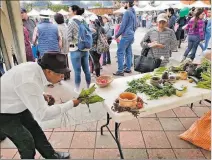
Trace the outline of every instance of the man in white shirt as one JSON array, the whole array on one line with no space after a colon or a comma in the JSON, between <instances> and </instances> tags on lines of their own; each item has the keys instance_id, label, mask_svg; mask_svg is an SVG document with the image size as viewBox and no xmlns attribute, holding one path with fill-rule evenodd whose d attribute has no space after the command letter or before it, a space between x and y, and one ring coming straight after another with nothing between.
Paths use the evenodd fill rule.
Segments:
<instances>
[{"instance_id":1,"label":"man in white shirt","mask_svg":"<svg viewBox=\"0 0 212 160\"><path fill-rule=\"evenodd\" d=\"M35 153L36 148L42 156L47 159L69 159L70 157L69 153L56 152L48 141L44 133L39 125L36 120L41 121L45 121L57 118L57 117L66 112L74 107L78 106L80 102L79 100L71 100L63 104L56 104L49 107L45 100L53 99L53 97L47 95L43 95L44 91L44 87L50 83L54 84L60 82L64 78L64 74L70 71L67 66L66 58L65 55L58 52L47 52L37 63L33 62L23 63L14 67L3 75L1 78L1 98L0 121L0 132L10 139L17 147L19 152L22 159L34 159Z\"/></svg>"}]
</instances>

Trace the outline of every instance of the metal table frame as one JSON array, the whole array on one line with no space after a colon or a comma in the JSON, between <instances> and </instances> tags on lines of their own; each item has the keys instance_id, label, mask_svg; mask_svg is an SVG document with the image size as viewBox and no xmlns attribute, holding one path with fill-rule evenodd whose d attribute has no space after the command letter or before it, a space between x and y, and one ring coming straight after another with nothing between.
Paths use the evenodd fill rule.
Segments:
<instances>
[{"instance_id":1,"label":"metal table frame","mask_svg":"<svg viewBox=\"0 0 212 160\"><path fill-rule=\"evenodd\" d=\"M108 126L110 122L111 118L112 119L107 111L107 121L105 125L101 126L101 135L103 135L103 128L106 127L115 141L118 147L119 152L120 154L120 158L123 159L124 159L124 158L120 142L119 129L121 123L119 123L115 122L115 137L114 135L111 131L109 127Z\"/></svg>"}]
</instances>

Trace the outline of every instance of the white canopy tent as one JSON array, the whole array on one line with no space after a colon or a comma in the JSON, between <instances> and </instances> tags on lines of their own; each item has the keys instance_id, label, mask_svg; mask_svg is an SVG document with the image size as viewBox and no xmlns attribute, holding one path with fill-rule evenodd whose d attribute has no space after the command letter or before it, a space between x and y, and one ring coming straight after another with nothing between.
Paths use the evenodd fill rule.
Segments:
<instances>
[{"instance_id":1,"label":"white canopy tent","mask_svg":"<svg viewBox=\"0 0 212 160\"><path fill-rule=\"evenodd\" d=\"M61 15L66 16L70 13L64 10L62 8L58 13L63 14Z\"/></svg>"},{"instance_id":2,"label":"white canopy tent","mask_svg":"<svg viewBox=\"0 0 212 160\"><path fill-rule=\"evenodd\" d=\"M29 16L39 16L39 12L34 9L31 10L31 11L26 14Z\"/></svg>"},{"instance_id":3,"label":"white canopy tent","mask_svg":"<svg viewBox=\"0 0 212 160\"><path fill-rule=\"evenodd\" d=\"M84 15L89 16L89 15L93 15L94 13L87 10L85 10Z\"/></svg>"},{"instance_id":4,"label":"white canopy tent","mask_svg":"<svg viewBox=\"0 0 212 160\"><path fill-rule=\"evenodd\" d=\"M143 11L143 8L138 7L135 5L132 7L134 8L136 12L140 12Z\"/></svg>"},{"instance_id":5,"label":"white canopy tent","mask_svg":"<svg viewBox=\"0 0 212 160\"><path fill-rule=\"evenodd\" d=\"M191 7L202 8L207 8L205 7L210 8L211 8L211 6L206 4L201 1L197 1L190 5Z\"/></svg>"},{"instance_id":6,"label":"white canopy tent","mask_svg":"<svg viewBox=\"0 0 212 160\"><path fill-rule=\"evenodd\" d=\"M172 5L172 8L176 8L181 9L185 7L189 7L189 5L184 4L180 2L181 3L178 3L174 5Z\"/></svg>"},{"instance_id":7,"label":"white canopy tent","mask_svg":"<svg viewBox=\"0 0 212 160\"><path fill-rule=\"evenodd\" d=\"M166 4L162 3L161 4L155 7L154 6L154 10L158 11L163 10L170 8L170 6Z\"/></svg>"},{"instance_id":8,"label":"white canopy tent","mask_svg":"<svg viewBox=\"0 0 212 160\"><path fill-rule=\"evenodd\" d=\"M141 9L144 11L154 11L155 9L156 8L148 4L143 8Z\"/></svg>"},{"instance_id":9,"label":"white canopy tent","mask_svg":"<svg viewBox=\"0 0 212 160\"><path fill-rule=\"evenodd\" d=\"M120 13L120 14L125 12L127 10L123 8L125 7L121 7L121 8L113 12L113 13L117 14L115 13ZM136 10L134 11L137 12L137 13L143 11L143 8L137 7L138 6L134 6L132 7Z\"/></svg>"}]
</instances>

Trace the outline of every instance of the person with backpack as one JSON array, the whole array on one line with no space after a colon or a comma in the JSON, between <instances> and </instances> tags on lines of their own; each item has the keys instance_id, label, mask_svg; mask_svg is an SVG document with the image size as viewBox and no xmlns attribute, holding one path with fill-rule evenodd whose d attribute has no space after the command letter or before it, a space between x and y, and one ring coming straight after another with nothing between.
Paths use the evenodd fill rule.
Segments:
<instances>
[{"instance_id":1,"label":"person with backpack","mask_svg":"<svg viewBox=\"0 0 212 160\"><path fill-rule=\"evenodd\" d=\"M69 21L68 28L68 40L70 44L70 48L69 46L71 60L75 75L75 89L74 89L76 93L80 93L79 92L81 81L81 66L83 70L84 71L87 85L88 89L89 88L91 81L91 77L89 67L89 52L87 52L91 49L93 41L92 37L92 33L88 27L88 26L85 20L82 15L83 14L85 10L76 5L73 5L69 7L69 11L71 18Z\"/></svg>"},{"instance_id":2,"label":"person with backpack","mask_svg":"<svg viewBox=\"0 0 212 160\"><path fill-rule=\"evenodd\" d=\"M134 3L134 1L132 0L126 0L124 3L125 9L127 9L127 10L124 14L121 25L119 31L115 36L116 40L119 36L122 36L117 52L118 62L118 71L114 73L113 74L113 75L118 76L124 76L124 72L127 73L131 73L132 59L132 45L134 41L134 36L136 29L136 15L134 7L133 9ZM124 59L126 53L126 62L127 66L128 67L124 68Z\"/></svg>"},{"instance_id":3,"label":"person with backpack","mask_svg":"<svg viewBox=\"0 0 212 160\"><path fill-rule=\"evenodd\" d=\"M105 31L107 37L107 41L109 45L112 43L112 37L114 33L114 29L112 27L111 21L110 17L106 14L105 13L102 17L103 19L104 27L103 27ZM111 60L110 56L111 58L110 54L110 50L109 49L107 53L103 53L103 66L107 64L111 64Z\"/></svg>"},{"instance_id":4,"label":"person with backpack","mask_svg":"<svg viewBox=\"0 0 212 160\"><path fill-rule=\"evenodd\" d=\"M96 77L99 77L100 76L100 72L101 68L100 62L101 54L103 53L98 53L97 50L97 44L99 37L100 39L99 35L100 33L105 34L105 31L101 25L99 19L98 21L98 17L95 15L94 15L90 17L90 23L89 27L92 32L93 44L91 49L90 52L92 63L92 68L94 68L96 75Z\"/></svg>"}]
</instances>

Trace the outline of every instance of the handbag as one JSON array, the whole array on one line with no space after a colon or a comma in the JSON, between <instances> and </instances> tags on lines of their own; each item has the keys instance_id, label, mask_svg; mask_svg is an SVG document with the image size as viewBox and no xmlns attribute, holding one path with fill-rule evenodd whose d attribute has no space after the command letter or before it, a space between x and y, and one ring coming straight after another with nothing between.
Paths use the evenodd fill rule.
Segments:
<instances>
[{"instance_id":1,"label":"handbag","mask_svg":"<svg viewBox=\"0 0 212 160\"><path fill-rule=\"evenodd\" d=\"M140 56L134 56L134 70L141 73L145 73L154 71L154 69L159 67L162 61L161 59L157 58L155 58L152 52L152 57L149 57L147 56L151 49L152 48L144 48L146 49L142 49L141 54ZM149 38L144 42L150 43L151 42Z\"/></svg>"},{"instance_id":2,"label":"handbag","mask_svg":"<svg viewBox=\"0 0 212 160\"><path fill-rule=\"evenodd\" d=\"M98 34L97 45L97 52L98 54L107 53L109 50L109 44L108 44L106 35L101 32L99 28L98 30Z\"/></svg>"}]
</instances>

